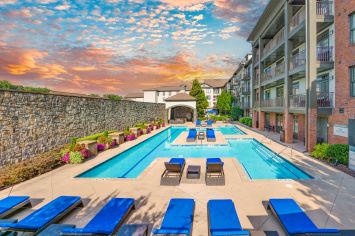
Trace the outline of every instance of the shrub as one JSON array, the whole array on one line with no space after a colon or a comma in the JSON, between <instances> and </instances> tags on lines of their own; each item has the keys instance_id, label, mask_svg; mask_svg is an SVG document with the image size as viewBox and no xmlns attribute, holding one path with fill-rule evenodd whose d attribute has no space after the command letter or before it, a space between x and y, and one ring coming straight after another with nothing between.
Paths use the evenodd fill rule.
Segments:
<instances>
[{"instance_id":1,"label":"shrub","mask_svg":"<svg viewBox=\"0 0 355 236\"><path fill-rule=\"evenodd\" d=\"M106 94L104 95L103 96L103 97L114 101L121 101L122 100L122 96L121 96L114 94Z\"/></svg>"},{"instance_id":2,"label":"shrub","mask_svg":"<svg viewBox=\"0 0 355 236\"><path fill-rule=\"evenodd\" d=\"M8 186L22 182L37 176L43 174L56 168L63 165L61 158L60 149L58 148L47 152L46 152L35 157L9 166L3 167L0 170L0 189Z\"/></svg>"},{"instance_id":3,"label":"shrub","mask_svg":"<svg viewBox=\"0 0 355 236\"><path fill-rule=\"evenodd\" d=\"M333 144L329 146L326 153L326 155L333 161L338 161L336 162L346 165L350 164L349 163L349 145L341 144Z\"/></svg>"},{"instance_id":4,"label":"shrub","mask_svg":"<svg viewBox=\"0 0 355 236\"><path fill-rule=\"evenodd\" d=\"M107 142L107 138L106 137L102 135L103 136L101 136L97 139L97 143L100 144L106 144Z\"/></svg>"},{"instance_id":5,"label":"shrub","mask_svg":"<svg viewBox=\"0 0 355 236\"><path fill-rule=\"evenodd\" d=\"M238 107L233 107L231 111L231 116L233 120L238 120L242 115L243 117L243 112L244 114L243 110Z\"/></svg>"},{"instance_id":6,"label":"shrub","mask_svg":"<svg viewBox=\"0 0 355 236\"><path fill-rule=\"evenodd\" d=\"M111 148L118 146L118 143L116 139L113 139L113 140L110 145Z\"/></svg>"},{"instance_id":7,"label":"shrub","mask_svg":"<svg viewBox=\"0 0 355 236\"><path fill-rule=\"evenodd\" d=\"M90 157L91 155L91 153L88 149L84 148L80 150L80 152L83 158L85 159Z\"/></svg>"},{"instance_id":8,"label":"shrub","mask_svg":"<svg viewBox=\"0 0 355 236\"><path fill-rule=\"evenodd\" d=\"M64 154L61 159L64 163L69 163L70 161L70 153L68 152Z\"/></svg>"},{"instance_id":9,"label":"shrub","mask_svg":"<svg viewBox=\"0 0 355 236\"><path fill-rule=\"evenodd\" d=\"M79 152L70 152L70 158L69 156L70 162L70 164L77 164L82 163L84 158L83 157L81 153L82 152L77 151Z\"/></svg>"},{"instance_id":10,"label":"shrub","mask_svg":"<svg viewBox=\"0 0 355 236\"><path fill-rule=\"evenodd\" d=\"M246 120L246 125L250 127L252 127L252 119L248 117Z\"/></svg>"},{"instance_id":11,"label":"shrub","mask_svg":"<svg viewBox=\"0 0 355 236\"><path fill-rule=\"evenodd\" d=\"M71 144L70 148L72 151L75 147L78 140L78 139L74 137L74 138L71 139Z\"/></svg>"},{"instance_id":12,"label":"shrub","mask_svg":"<svg viewBox=\"0 0 355 236\"><path fill-rule=\"evenodd\" d=\"M101 143L97 144L97 150L100 151L104 151L106 146L105 144L99 144Z\"/></svg>"},{"instance_id":13,"label":"shrub","mask_svg":"<svg viewBox=\"0 0 355 236\"><path fill-rule=\"evenodd\" d=\"M326 160L328 156L327 155L328 150L329 146L329 144L324 143L322 144L317 144L314 149L314 151L310 154L314 157L318 159L325 160Z\"/></svg>"},{"instance_id":14,"label":"shrub","mask_svg":"<svg viewBox=\"0 0 355 236\"><path fill-rule=\"evenodd\" d=\"M240 119L239 117L239 122L244 124L245 123L245 119L246 118L242 117Z\"/></svg>"}]
</instances>

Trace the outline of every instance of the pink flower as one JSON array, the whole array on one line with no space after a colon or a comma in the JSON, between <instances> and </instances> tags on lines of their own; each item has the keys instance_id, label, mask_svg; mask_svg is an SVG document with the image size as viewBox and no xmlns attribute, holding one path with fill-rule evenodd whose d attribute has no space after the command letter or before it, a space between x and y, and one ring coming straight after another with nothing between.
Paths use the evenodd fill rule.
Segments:
<instances>
[{"instance_id":1,"label":"pink flower","mask_svg":"<svg viewBox=\"0 0 355 236\"><path fill-rule=\"evenodd\" d=\"M85 148L80 151L80 152L84 159L89 158L91 155L90 151L87 149Z\"/></svg>"},{"instance_id":2,"label":"pink flower","mask_svg":"<svg viewBox=\"0 0 355 236\"><path fill-rule=\"evenodd\" d=\"M69 152L65 154L61 159L63 162L68 163L69 163L70 159L70 155Z\"/></svg>"},{"instance_id":3,"label":"pink flower","mask_svg":"<svg viewBox=\"0 0 355 236\"><path fill-rule=\"evenodd\" d=\"M100 151L104 151L105 149L105 144L97 144L97 150Z\"/></svg>"}]
</instances>

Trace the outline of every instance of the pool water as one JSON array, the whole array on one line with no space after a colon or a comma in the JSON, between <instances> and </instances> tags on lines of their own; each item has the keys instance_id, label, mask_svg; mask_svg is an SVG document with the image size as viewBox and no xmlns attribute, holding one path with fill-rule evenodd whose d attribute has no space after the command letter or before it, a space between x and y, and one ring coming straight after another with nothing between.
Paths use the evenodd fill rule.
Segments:
<instances>
[{"instance_id":1,"label":"pool water","mask_svg":"<svg viewBox=\"0 0 355 236\"><path fill-rule=\"evenodd\" d=\"M183 157L186 158L206 158L213 157L236 158L243 167L251 179L309 179L313 178L291 163L287 161L254 139L228 139L230 145L224 146L201 146L197 145L192 148L189 146L175 146L170 144L183 132L186 131L186 127L171 127L156 135L103 163L98 165L79 175L80 178L136 178L157 158Z\"/></svg>"},{"instance_id":2,"label":"pool water","mask_svg":"<svg viewBox=\"0 0 355 236\"><path fill-rule=\"evenodd\" d=\"M219 126L216 128L213 129L220 132L224 135L243 135L247 134L238 128L238 127L230 125L225 125L227 126ZM198 131L204 131L207 129L205 128L197 128Z\"/></svg>"}]
</instances>

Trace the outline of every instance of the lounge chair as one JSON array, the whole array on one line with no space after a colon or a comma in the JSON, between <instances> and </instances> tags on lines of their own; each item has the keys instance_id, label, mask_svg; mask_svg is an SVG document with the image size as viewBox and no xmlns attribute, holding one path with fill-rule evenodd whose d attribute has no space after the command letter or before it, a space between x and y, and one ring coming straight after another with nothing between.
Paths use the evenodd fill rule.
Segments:
<instances>
[{"instance_id":1,"label":"lounge chair","mask_svg":"<svg viewBox=\"0 0 355 236\"><path fill-rule=\"evenodd\" d=\"M16 211L21 208L25 206L30 204L30 197L26 196L9 196L5 198L0 200L0 219L5 217Z\"/></svg>"},{"instance_id":2,"label":"lounge chair","mask_svg":"<svg viewBox=\"0 0 355 236\"><path fill-rule=\"evenodd\" d=\"M225 185L225 177L223 168L224 164L220 158L208 158L206 161L206 173L205 177L206 185Z\"/></svg>"},{"instance_id":3,"label":"lounge chair","mask_svg":"<svg viewBox=\"0 0 355 236\"><path fill-rule=\"evenodd\" d=\"M208 218L209 236L218 236L222 235L227 236L229 235L232 236L236 235L241 236L249 236L250 232L242 229L233 201L229 199L223 200L209 200L207 205L208 207Z\"/></svg>"},{"instance_id":4,"label":"lounge chair","mask_svg":"<svg viewBox=\"0 0 355 236\"><path fill-rule=\"evenodd\" d=\"M160 229L153 229L152 232L153 235L185 235L189 236L192 234L193 218L194 217L195 201L192 199L171 199L162 223Z\"/></svg>"},{"instance_id":5,"label":"lounge chair","mask_svg":"<svg viewBox=\"0 0 355 236\"><path fill-rule=\"evenodd\" d=\"M216 138L215 133L213 129L207 129L206 134L208 143L209 142L216 142Z\"/></svg>"},{"instance_id":6,"label":"lounge chair","mask_svg":"<svg viewBox=\"0 0 355 236\"><path fill-rule=\"evenodd\" d=\"M70 227L62 229L60 235L65 235L69 236L74 235L112 235L118 231L121 226L123 222L129 214L134 208L134 204L135 200L131 198L112 198L96 215L84 228L74 228Z\"/></svg>"},{"instance_id":7,"label":"lounge chair","mask_svg":"<svg viewBox=\"0 0 355 236\"><path fill-rule=\"evenodd\" d=\"M189 129L189 131L186 141L189 142L194 142L196 139L197 134L197 130L195 129Z\"/></svg>"},{"instance_id":8,"label":"lounge chair","mask_svg":"<svg viewBox=\"0 0 355 236\"><path fill-rule=\"evenodd\" d=\"M201 121L202 120L198 119L196 121L196 127L200 127L201 125Z\"/></svg>"},{"instance_id":9,"label":"lounge chair","mask_svg":"<svg viewBox=\"0 0 355 236\"><path fill-rule=\"evenodd\" d=\"M207 127L212 127L213 121L214 120L209 119L207 122Z\"/></svg>"},{"instance_id":10,"label":"lounge chair","mask_svg":"<svg viewBox=\"0 0 355 236\"><path fill-rule=\"evenodd\" d=\"M29 215L23 219L16 223L0 223L0 231L28 232L32 232L36 233L40 232L45 229L49 225L58 221L71 211L77 206L82 205L81 198L77 196L61 196L52 201L39 209L33 212Z\"/></svg>"},{"instance_id":11,"label":"lounge chair","mask_svg":"<svg viewBox=\"0 0 355 236\"><path fill-rule=\"evenodd\" d=\"M163 185L174 186L179 185L181 179L183 174L183 172L185 165L185 159L183 158L171 158L169 162L165 162L165 170L162 175L161 178L161 183L159 184Z\"/></svg>"},{"instance_id":12,"label":"lounge chair","mask_svg":"<svg viewBox=\"0 0 355 236\"><path fill-rule=\"evenodd\" d=\"M330 236L341 235L340 231L336 229L321 229L317 227L293 199L269 199L269 206L274 214L280 222L288 236L298 235L296 236L303 235L309 235L316 236L314 235L321 236L319 235Z\"/></svg>"}]
</instances>

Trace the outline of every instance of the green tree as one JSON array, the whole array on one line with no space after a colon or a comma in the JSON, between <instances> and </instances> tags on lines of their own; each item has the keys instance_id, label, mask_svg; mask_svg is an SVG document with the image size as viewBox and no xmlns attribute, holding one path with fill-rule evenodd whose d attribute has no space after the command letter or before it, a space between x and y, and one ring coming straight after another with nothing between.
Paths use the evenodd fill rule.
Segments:
<instances>
[{"instance_id":1,"label":"green tree","mask_svg":"<svg viewBox=\"0 0 355 236\"><path fill-rule=\"evenodd\" d=\"M117 95L113 94L105 94L103 97L111 100L118 101L122 100L122 96Z\"/></svg>"},{"instance_id":2,"label":"green tree","mask_svg":"<svg viewBox=\"0 0 355 236\"><path fill-rule=\"evenodd\" d=\"M0 80L0 89L7 90L28 91L26 92L48 93L52 90L46 88L30 87L23 86L19 85L15 85L6 80L2 80L1 82Z\"/></svg>"},{"instance_id":3,"label":"green tree","mask_svg":"<svg viewBox=\"0 0 355 236\"><path fill-rule=\"evenodd\" d=\"M231 115L232 119L235 120L239 120L239 118L243 116L244 112L243 111L240 107L236 106L234 106L233 108L232 106Z\"/></svg>"},{"instance_id":4,"label":"green tree","mask_svg":"<svg viewBox=\"0 0 355 236\"><path fill-rule=\"evenodd\" d=\"M196 78L193 82L191 92L190 90L190 95L196 98L196 106L197 112L199 117L203 117L205 116L205 112L208 106L208 102L205 95L204 91L203 91L199 82Z\"/></svg>"},{"instance_id":5,"label":"green tree","mask_svg":"<svg viewBox=\"0 0 355 236\"><path fill-rule=\"evenodd\" d=\"M232 96L230 92L226 90L223 90L221 94L217 98L217 109L218 109L220 113L225 114L230 114L232 107Z\"/></svg>"}]
</instances>

